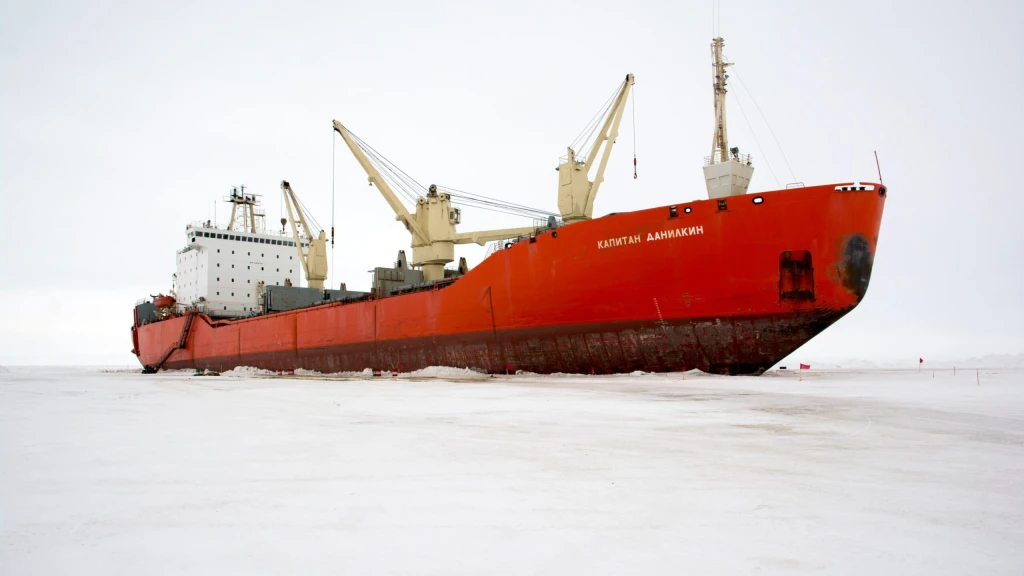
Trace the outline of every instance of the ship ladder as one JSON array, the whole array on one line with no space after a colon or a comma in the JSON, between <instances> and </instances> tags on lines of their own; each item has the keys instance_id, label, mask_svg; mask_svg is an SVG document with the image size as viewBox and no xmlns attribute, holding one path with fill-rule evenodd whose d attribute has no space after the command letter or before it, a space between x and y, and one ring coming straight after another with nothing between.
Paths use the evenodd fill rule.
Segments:
<instances>
[{"instance_id":1,"label":"ship ladder","mask_svg":"<svg viewBox=\"0 0 1024 576\"><path fill-rule=\"evenodd\" d=\"M196 313L194 312L189 312L186 317L182 332L177 342L171 346L156 365L151 367L145 367L143 373L154 373L158 372L169 358L175 351L186 347L187 342Z\"/></svg>"}]
</instances>

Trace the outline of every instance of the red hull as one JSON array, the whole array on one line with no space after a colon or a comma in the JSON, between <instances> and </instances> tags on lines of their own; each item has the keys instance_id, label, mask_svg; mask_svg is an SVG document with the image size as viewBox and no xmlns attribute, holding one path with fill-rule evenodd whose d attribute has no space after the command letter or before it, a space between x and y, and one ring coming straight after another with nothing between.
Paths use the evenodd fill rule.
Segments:
<instances>
[{"instance_id":1,"label":"red hull","mask_svg":"<svg viewBox=\"0 0 1024 576\"><path fill-rule=\"evenodd\" d=\"M724 209L716 199L679 204L673 213L669 206L604 217L563 227L493 254L466 275L443 288L368 301L332 304L234 321L213 321L201 315L191 326L183 348L172 351L163 367L225 369L244 365L276 370L302 368L327 372L384 369L413 370L433 365L473 367L496 373L514 370L590 373L699 369L733 374L763 372L851 310L863 299L869 281L885 199L884 186L865 184L865 190L837 190L835 185L793 189L728 198ZM144 367L153 367L181 341L185 317L133 327L135 351Z\"/></svg>"}]
</instances>

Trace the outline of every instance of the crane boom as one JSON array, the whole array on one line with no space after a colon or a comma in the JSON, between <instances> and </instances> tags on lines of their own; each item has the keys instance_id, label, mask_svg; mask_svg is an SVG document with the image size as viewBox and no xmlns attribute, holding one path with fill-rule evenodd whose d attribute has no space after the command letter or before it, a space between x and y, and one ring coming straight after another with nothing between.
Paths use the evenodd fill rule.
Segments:
<instances>
[{"instance_id":1,"label":"crane boom","mask_svg":"<svg viewBox=\"0 0 1024 576\"><path fill-rule=\"evenodd\" d=\"M414 236L414 246L418 237L421 244L430 244L430 238L411 215L383 177L379 173L360 147L355 143L345 127L338 120L333 120L333 128L342 138L368 176L368 181L379 190L396 215L396 220L401 221Z\"/></svg>"},{"instance_id":2,"label":"crane boom","mask_svg":"<svg viewBox=\"0 0 1024 576\"><path fill-rule=\"evenodd\" d=\"M311 288L323 290L328 270L326 244L326 233L320 229L317 239L312 237L313 232L307 223L306 216L288 181L281 181L281 187L292 233L298 252L298 256L307 280L307 285ZM307 251L303 253L303 241L296 225L296 212L298 216L298 222L309 239Z\"/></svg>"},{"instance_id":3,"label":"crane boom","mask_svg":"<svg viewBox=\"0 0 1024 576\"><path fill-rule=\"evenodd\" d=\"M569 147L566 162L559 165L559 192L558 205L562 218L568 223L592 218L594 201L604 177L604 172L616 139L630 89L635 82L633 74L627 74L623 83L611 106L603 124L585 160L581 162L576 160L576 152ZM589 180L589 173L602 145L604 146L598 168L593 181Z\"/></svg>"},{"instance_id":4,"label":"crane boom","mask_svg":"<svg viewBox=\"0 0 1024 576\"><path fill-rule=\"evenodd\" d=\"M422 269L425 282L445 279L445 265L455 260L454 245L475 243L482 245L489 241L528 235L536 233L536 227L509 228L496 230L486 230L457 234L456 227L461 221L461 209L452 206L450 194L440 190L433 184L428 187L425 195L417 195L415 213L410 213L378 170L374 160L382 162L371 148L369 153L375 156L372 161L364 149L368 147L335 119L333 125L334 129L342 138L366 173L371 184L376 186L396 214L396 220L402 221L412 236L411 244L413 251L412 265Z\"/></svg>"},{"instance_id":5,"label":"crane boom","mask_svg":"<svg viewBox=\"0 0 1024 576\"><path fill-rule=\"evenodd\" d=\"M501 240L534 234L537 230L537 227L529 227L511 228L460 233L455 234L455 244L467 244L474 243L479 245L483 245L490 241Z\"/></svg>"}]
</instances>

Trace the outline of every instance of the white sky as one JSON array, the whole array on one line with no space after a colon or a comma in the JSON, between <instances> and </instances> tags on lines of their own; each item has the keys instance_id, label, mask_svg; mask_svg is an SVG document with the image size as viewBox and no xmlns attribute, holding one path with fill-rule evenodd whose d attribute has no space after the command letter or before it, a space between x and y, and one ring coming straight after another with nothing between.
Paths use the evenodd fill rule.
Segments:
<instances>
[{"instance_id":1,"label":"white sky","mask_svg":"<svg viewBox=\"0 0 1024 576\"><path fill-rule=\"evenodd\" d=\"M712 112L708 45L712 34L712 1L697 2L477 3L174 3L44 2L0 4L0 211L5 216L0 254L0 363L133 363L129 332L134 300L168 288L186 222L209 218L211 205L239 183L264 196L270 223L279 219L279 181L287 178L322 225L331 221L331 119L336 118L422 183L436 183L555 211L556 160L626 73L633 72L639 180L632 180L633 121L627 113L594 213L646 208L705 197L700 167L711 143ZM793 179L754 103L764 112L798 180L810 184L877 178L872 150L878 150L889 195L870 289L863 305L800 351L800 357L945 358L1024 351L1021 201L1019 182L1024 9L1015 2L855 2L742 2L722 1L721 29L729 59L755 100L735 81L729 100L730 142L755 156L754 191L775 189ZM390 264L409 238L339 139L336 168L338 246L331 282L366 290L371 267ZM523 225L514 217L467 209L461 230ZM462 250L474 265L484 249Z\"/></svg>"}]
</instances>

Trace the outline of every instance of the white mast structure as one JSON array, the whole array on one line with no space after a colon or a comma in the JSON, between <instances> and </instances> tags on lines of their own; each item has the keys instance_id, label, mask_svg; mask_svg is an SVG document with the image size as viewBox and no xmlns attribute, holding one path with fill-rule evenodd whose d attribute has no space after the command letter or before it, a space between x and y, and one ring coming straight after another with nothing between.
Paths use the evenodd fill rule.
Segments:
<instances>
[{"instance_id":1,"label":"white mast structure","mask_svg":"<svg viewBox=\"0 0 1024 576\"><path fill-rule=\"evenodd\" d=\"M245 193L245 185L237 187L232 187L230 195L224 199L232 204L232 210L228 228L229 232L237 230L253 233L262 232L264 213L259 207L259 195ZM257 218L261 225L257 228Z\"/></svg>"},{"instance_id":2,"label":"white mast structure","mask_svg":"<svg viewBox=\"0 0 1024 576\"><path fill-rule=\"evenodd\" d=\"M713 39L711 46L713 65L713 77L715 121L711 155L705 158L704 174L709 198L713 199L725 197L742 195L746 193L754 170L750 156L740 154L738 147L729 148L725 108L727 90L726 85L728 77L725 69L733 64L724 61L723 54L724 38L718 37Z\"/></svg>"}]
</instances>

